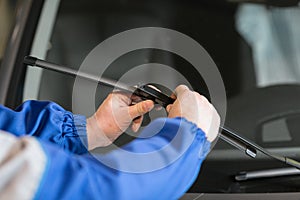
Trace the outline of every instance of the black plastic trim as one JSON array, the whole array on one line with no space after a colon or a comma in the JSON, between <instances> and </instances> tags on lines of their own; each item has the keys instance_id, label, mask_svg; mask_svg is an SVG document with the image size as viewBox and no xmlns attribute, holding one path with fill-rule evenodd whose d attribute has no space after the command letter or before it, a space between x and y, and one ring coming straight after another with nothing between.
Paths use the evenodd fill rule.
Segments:
<instances>
[{"instance_id":1,"label":"black plastic trim","mask_svg":"<svg viewBox=\"0 0 300 200\"><path fill-rule=\"evenodd\" d=\"M19 1L16 11L16 21L15 26L12 32L10 40L7 46L0 70L0 103L10 108L14 108L22 102L24 84L26 71L26 67L23 63L24 56L30 54L30 52L35 33L41 12L45 0L30 0L28 1Z\"/></svg>"}]
</instances>

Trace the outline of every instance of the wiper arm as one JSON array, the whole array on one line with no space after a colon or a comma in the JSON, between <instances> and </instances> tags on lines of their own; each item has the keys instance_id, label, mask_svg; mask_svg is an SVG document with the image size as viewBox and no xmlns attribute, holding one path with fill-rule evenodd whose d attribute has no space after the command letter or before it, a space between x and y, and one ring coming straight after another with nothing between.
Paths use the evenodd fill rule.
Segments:
<instances>
[{"instance_id":1,"label":"wiper arm","mask_svg":"<svg viewBox=\"0 0 300 200\"><path fill-rule=\"evenodd\" d=\"M39 59L31 56L26 56L23 63L31 66L35 66L54 71L61 73L68 74L68 75L81 77L101 84L117 88L134 94L141 97L143 99L148 99L152 100L156 103L161 105L165 107L170 104L172 104L175 100L165 94L154 89L146 85L142 86L133 87L116 81L111 79L99 77L89 74L83 72L79 72L75 70ZM257 150L268 156L285 163L286 164L300 169L300 163L292 159L286 157L273 154L251 141L245 138L226 127L220 127L220 138L226 142L245 152L249 157L255 158L257 154Z\"/></svg>"},{"instance_id":2,"label":"wiper arm","mask_svg":"<svg viewBox=\"0 0 300 200\"><path fill-rule=\"evenodd\" d=\"M244 138L233 131L226 127L220 127L220 133L221 131L220 137L221 139L244 152L247 155L253 158L255 158L257 154L257 152L255 146L252 142L247 139Z\"/></svg>"},{"instance_id":3,"label":"wiper arm","mask_svg":"<svg viewBox=\"0 0 300 200\"><path fill-rule=\"evenodd\" d=\"M300 174L300 170L296 168L275 168L277 169L272 169L260 170L245 172L241 172L237 175L235 176L235 180L240 181L244 181L252 179L268 178L272 178L282 176L298 175Z\"/></svg>"},{"instance_id":4,"label":"wiper arm","mask_svg":"<svg viewBox=\"0 0 300 200\"><path fill-rule=\"evenodd\" d=\"M225 141L229 139L228 143L230 143L234 141L232 145L235 146L240 149L245 151L246 154L251 157L254 158L256 157L256 151L259 151L267 156L282 162L286 164L297 168L300 169L300 162L297 161L287 157L275 154L272 153L262 147L251 141L245 138L231 130L225 127L222 128L222 133L224 133L219 136Z\"/></svg>"}]
</instances>

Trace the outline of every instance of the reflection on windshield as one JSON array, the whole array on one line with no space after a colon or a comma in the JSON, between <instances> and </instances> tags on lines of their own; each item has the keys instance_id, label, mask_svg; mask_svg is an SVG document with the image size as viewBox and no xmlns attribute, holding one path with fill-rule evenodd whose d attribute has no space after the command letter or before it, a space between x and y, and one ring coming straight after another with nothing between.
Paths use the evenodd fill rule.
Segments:
<instances>
[{"instance_id":1,"label":"reflection on windshield","mask_svg":"<svg viewBox=\"0 0 300 200\"><path fill-rule=\"evenodd\" d=\"M237 28L240 33L252 47L254 63L255 63L255 69L257 80L257 85L261 87L277 84L296 83L300 83L300 28L299 24L300 16L300 11L299 7L281 8L277 8L267 7L263 5L245 4L238 9L237 16Z\"/></svg>"}]
</instances>

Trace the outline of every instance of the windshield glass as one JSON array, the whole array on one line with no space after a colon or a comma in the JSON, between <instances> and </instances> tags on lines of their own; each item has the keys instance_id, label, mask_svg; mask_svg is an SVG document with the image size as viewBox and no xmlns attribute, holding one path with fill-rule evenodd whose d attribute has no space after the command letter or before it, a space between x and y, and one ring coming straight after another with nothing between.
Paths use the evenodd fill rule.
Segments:
<instances>
[{"instance_id":1,"label":"windshield glass","mask_svg":"<svg viewBox=\"0 0 300 200\"><path fill-rule=\"evenodd\" d=\"M157 0L145 1L136 0L124 1L119 0L89 1L80 1L62 0L59 5L57 14L53 19L53 26L47 46L47 55L43 58L48 61L78 69L90 51L107 38L124 31L141 27L163 27L178 31L194 39L208 52L220 71L226 89L227 101L227 109L225 125L247 138L272 152L291 157L300 160L300 137L298 133L300 121L300 29L298 23L300 19L300 10L298 6L292 7L280 7L261 4L240 4L224 1L187 1L171 0L161 1ZM189 192L281 192L300 191L300 181L291 181L291 177L256 180L252 182L237 182L233 176L243 171L280 168L288 166L259 154L257 159L252 159L226 142L219 140L213 151L209 155L202 168L201 173ZM165 51L154 49L138 49L121 56L106 69L103 75L118 80L126 73L136 66L147 63L159 63L170 66L179 71L185 78L189 80L193 89L209 97L207 86L200 75L195 74L190 63L179 56ZM74 80L71 76L43 70L36 98L43 100L52 100L60 104L67 109L72 110L72 103ZM89 97L96 99L96 108L112 89L99 86L95 96ZM161 79L168 79L180 83L175 75L169 74L161 74ZM90 115L92 111L86 110L82 114ZM151 72L147 71L145 76L151 76Z\"/></svg>"}]
</instances>

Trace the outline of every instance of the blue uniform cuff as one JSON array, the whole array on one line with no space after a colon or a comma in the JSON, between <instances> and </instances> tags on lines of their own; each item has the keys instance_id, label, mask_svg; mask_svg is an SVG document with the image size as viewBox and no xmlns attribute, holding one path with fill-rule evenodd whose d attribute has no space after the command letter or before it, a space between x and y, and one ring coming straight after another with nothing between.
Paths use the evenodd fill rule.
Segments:
<instances>
[{"instance_id":1,"label":"blue uniform cuff","mask_svg":"<svg viewBox=\"0 0 300 200\"><path fill-rule=\"evenodd\" d=\"M82 154L87 153L87 145L86 124L86 117L81 115L73 115L71 112L67 111L64 114L63 120L62 133L62 134L58 137L62 139L60 144L62 144L64 149L68 150L73 153L78 154Z\"/></svg>"},{"instance_id":2,"label":"blue uniform cuff","mask_svg":"<svg viewBox=\"0 0 300 200\"><path fill-rule=\"evenodd\" d=\"M196 139L203 142L203 144L199 150L199 159L204 159L210 151L211 147L211 142L208 141L204 131L200 128L194 123L190 121L185 118L181 117L178 117L174 119L177 120L178 120L185 124L190 128L191 132L196 134Z\"/></svg>"},{"instance_id":3,"label":"blue uniform cuff","mask_svg":"<svg viewBox=\"0 0 300 200\"><path fill-rule=\"evenodd\" d=\"M82 154L87 152L88 146L87 138L86 123L86 117L82 115L73 115L75 128L76 128L78 136L79 136L80 140L81 144L79 144L79 148L80 152L78 153Z\"/></svg>"}]
</instances>

